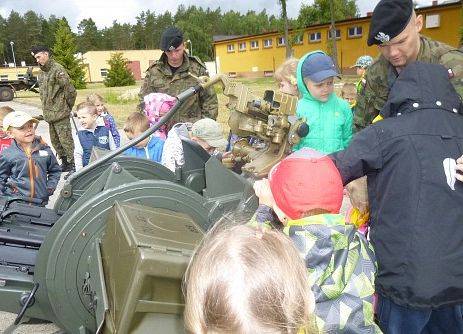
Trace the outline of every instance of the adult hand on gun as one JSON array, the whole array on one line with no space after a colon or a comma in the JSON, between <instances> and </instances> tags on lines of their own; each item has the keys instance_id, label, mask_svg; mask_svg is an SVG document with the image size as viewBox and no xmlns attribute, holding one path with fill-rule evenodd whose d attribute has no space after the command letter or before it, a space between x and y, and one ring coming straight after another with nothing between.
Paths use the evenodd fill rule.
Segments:
<instances>
[{"instance_id":1,"label":"adult hand on gun","mask_svg":"<svg viewBox=\"0 0 463 334\"><path fill-rule=\"evenodd\" d=\"M456 168L457 174L456 172L456 177L458 180L463 182L463 154L461 157L457 159L456 164Z\"/></svg>"}]
</instances>

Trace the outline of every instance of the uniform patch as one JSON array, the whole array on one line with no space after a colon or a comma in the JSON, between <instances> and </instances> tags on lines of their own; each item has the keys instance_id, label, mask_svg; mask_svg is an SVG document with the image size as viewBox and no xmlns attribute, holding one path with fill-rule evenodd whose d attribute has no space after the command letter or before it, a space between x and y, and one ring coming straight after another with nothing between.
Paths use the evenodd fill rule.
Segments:
<instances>
[{"instance_id":1,"label":"uniform patch","mask_svg":"<svg viewBox=\"0 0 463 334\"><path fill-rule=\"evenodd\" d=\"M39 156L44 157L49 156L49 153L47 151L43 150L39 150L39 152L38 150Z\"/></svg>"},{"instance_id":2,"label":"uniform patch","mask_svg":"<svg viewBox=\"0 0 463 334\"><path fill-rule=\"evenodd\" d=\"M102 136L98 137L98 140L100 144L105 145L109 142L109 140L108 136Z\"/></svg>"},{"instance_id":3,"label":"uniform patch","mask_svg":"<svg viewBox=\"0 0 463 334\"><path fill-rule=\"evenodd\" d=\"M452 69L449 68L448 70L448 74L449 78L450 79L454 78L455 75Z\"/></svg>"}]
</instances>

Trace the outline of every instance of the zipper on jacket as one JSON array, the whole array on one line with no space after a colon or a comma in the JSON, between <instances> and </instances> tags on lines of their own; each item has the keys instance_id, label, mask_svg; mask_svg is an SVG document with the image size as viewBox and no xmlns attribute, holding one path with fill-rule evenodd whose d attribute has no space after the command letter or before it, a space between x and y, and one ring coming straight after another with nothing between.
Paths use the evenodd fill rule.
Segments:
<instances>
[{"instance_id":1,"label":"zipper on jacket","mask_svg":"<svg viewBox=\"0 0 463 334\"><path fill-rule=\"evenodd\" d=\"M30 192L30 196L31 202L34 198L35 192L35 175L34 171L35 171L33 164L32 155L32 150L26 149L25 154L26 152L26 156L28 159L28 166L30 183L31 187Z\"/></svg>"}]
</instances>

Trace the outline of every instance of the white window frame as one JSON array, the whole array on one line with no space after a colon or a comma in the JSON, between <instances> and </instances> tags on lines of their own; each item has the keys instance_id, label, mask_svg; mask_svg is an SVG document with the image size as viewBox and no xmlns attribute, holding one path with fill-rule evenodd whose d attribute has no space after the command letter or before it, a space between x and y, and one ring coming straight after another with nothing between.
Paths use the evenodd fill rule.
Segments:
<instances>
[{"instance_id":1,"label":"white window frame","mask_svg":"<svg viewBox=\"0 0 463 334\"><path fill-rule=\"evenodd\" d=\"M235 49L234 44L227 44L227 52L232 53L230 52L235 52Z\"/></svg>"},{"instance_id":2,"label":"white window frame","mask_svg":"<svg viewBox=\"0 0 463 334\"><path fill-rule=\"evenodd\" d=\"M425 28L428 29L436 28L440 27L440 14L428 14L426 15L425 24Z\"/></svg>"},{"instance_id":3,"label":"white window frame","mask_svg":"<svg viewBox=\"0 0 463 334\"><path fill-rule=\"evenodd\" d=\"M251 50L259 49L259 42L258 40L254 40L250 42L250 46Z\"/></svg>"},{"instance_id":4,"label":"white window frame","mask_svg":"<svg viewBox=\"0 0 463 334\"><path fill-rule=\"evenodd\" d=\"M355 38L362 37L363 31L363 30L362 26L352 26L347 29L348 34L348 38ZM354 29L354 33L352 35L351 33L351 29ZM360 29L360 33L359 31Z\"/></svg>"},{"instance_id":5,"label":"white window frame","mask_svg":"<svg viewBox=\"0 0 463 334\"><path fill-rule=\"evenodd\" d=\"M110 69L105 68L101 68L103 69L100 69L100 75L104 78L106 78L108 74L109 70Z\"/></svg>"},{"instance_id":6,"label":"white window frame","mask_svg":"<svg viewBox=\"0 0 463 334\"><path fill-rule=\"evenodd\" d=\"M296 36L295 34L294 40L294 44L301 45L299 44L303 44L303 38L304 34L297 34Z\"/></svg>"},{"instance_id":7,"label":"white window frame","mask_svg":"<svg viewBox=\"0 0 463 334\"><path fill-rule=\"evenodd\" d=\"M238 45L239 52L240 51L246 51L247 47L247 43L245 42L240 42ZM244 48L243 46L244 44Z\"/></svg>"},{"instance_id":8,"label":"white window frame","mask_svg":"<svg viewBox=\"0 0 463 334\"><path fill-rule=\"evenodd\" d=\"M336 29L336 40L342 39L341 38L341 31L340 29ZM327 37L328 35L328 40L329 40L333 39L331 37L331 29L329 29L328 32Z\"/></svg>"},{"instance_id":9,"label":"white window frame","mask_svg":"<svg viewBox=\"0 0 463 334\"><path fill-rule=\"evenodd\" d=\"M269 38L271 39L264 39L263 42L263 47L265 48L269 48L273 47L273 39Z\"/></svg>"},{"instance_id":10,"label":"white window frame","mask_svg":"<svg viewBox=\"0 0 463 334\"><path fill-rule=\"evenodd\" d=\"M313 43L320 42L321 40L321 32L319 31L315 32L312 32L308 34L309 36L309 42ZM311 37L315 36L315 38L313 38Z\"/></svg>"},{"instance_id":11,"label":"white window frame","mask_svg":"<svg viewBox=\"0 0 463 334\"><path fill-rule=\"evenodd\" d=\"M285 46L286 44L286 42L284 36L280 36L278 37L277 38L277 46Z\"/></svg>"}]
</instances>

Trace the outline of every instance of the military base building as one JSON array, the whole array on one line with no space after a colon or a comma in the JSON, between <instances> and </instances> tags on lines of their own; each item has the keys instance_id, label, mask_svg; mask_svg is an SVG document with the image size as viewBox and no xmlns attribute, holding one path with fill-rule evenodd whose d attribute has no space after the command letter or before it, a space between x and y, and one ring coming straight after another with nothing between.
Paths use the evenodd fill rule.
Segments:
<instances>
[{"instance_id":1,"label":"military base building","mask_svg":"<svg viewBox=\"0 0 463 334\"><path fill-rule=\"evenodd\" d=\"M253 77L272 76L276 68L284 61L286 53L286 42L282 32L270 32L263 34L233 37L217 36L213 42L217 72L233 76ZM344 73L354 72L350 68L359 56L368 55L375 57L379 54L376 46L367 47L367 43L371 13L365 17L361 17L335 22L337 57L338 65ZM459 48L460 43L460 31L462 24L462 0L459 1L446 1L440 5L434 0L432 6L417 9L417 13L424 16L422 34L429 37ZM294 57L299 58L308 52L318 50L329 51L331 33L329 24L317 24L298 30L290 30Z\"/></svg>"}]
</instances>

